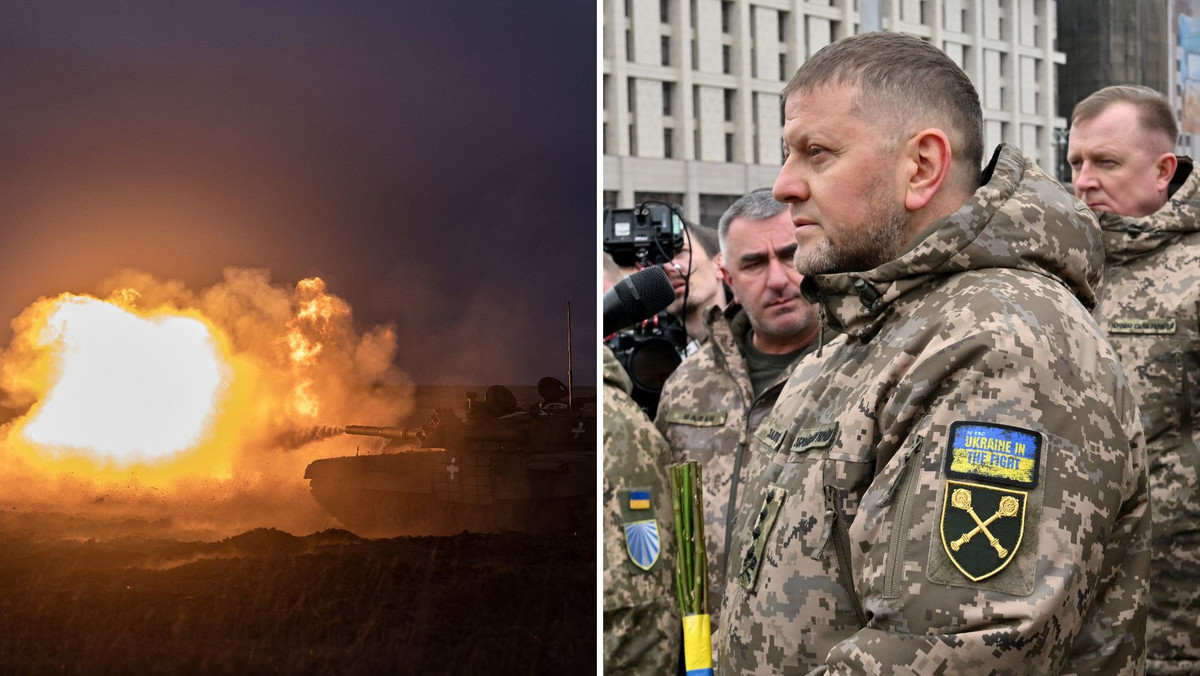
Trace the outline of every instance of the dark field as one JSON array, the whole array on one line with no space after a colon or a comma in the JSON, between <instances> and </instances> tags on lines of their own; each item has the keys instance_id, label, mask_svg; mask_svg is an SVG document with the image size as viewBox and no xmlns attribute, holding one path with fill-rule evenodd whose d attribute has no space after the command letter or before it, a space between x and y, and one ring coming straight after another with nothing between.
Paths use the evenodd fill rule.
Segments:
<instances>
[{"instance_id":1,"label":"dark field","mask_svg":"<svg viewBox=\"0 0 1200 676\"><path fill-rule=\"evenodd\" d=\"M463 534L455 536L366 540L339 529L298 537L274 529L258 529L218 541L188 541L154 534L153 524L114 524L95 539L67 539L69 520L8 519L0 528L0 673L176 674L249 674L272 673L337 674L429 673L470 674L593 674L595 667L595 535Z\"/></svg>"}]
</instances>

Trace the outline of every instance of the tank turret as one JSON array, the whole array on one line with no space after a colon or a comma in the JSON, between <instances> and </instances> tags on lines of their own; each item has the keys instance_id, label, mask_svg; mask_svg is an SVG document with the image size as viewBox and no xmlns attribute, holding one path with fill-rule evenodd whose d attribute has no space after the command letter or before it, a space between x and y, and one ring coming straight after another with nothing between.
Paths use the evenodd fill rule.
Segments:
<instances>
[{"instance_id":1,"label":"tank turret","mask_svg":"<svg viewBox=\"0 0 1200 676\"><path fill-rule=\"evenodd\" d=\"M595 515L596 473L596 418L594 405L562 403L567 388L554 378L543 378L537 388L542 401L523 409L510 389L498 385L488 388L481 402L473 392L467 393L464 419L450 409L438 408L420 428L349 425L345 433L389 439L384 451L404 441L416 445L406 450L316 460L304 472L316 500L347 527L360 534L373 536L452 534L465 530L474 532L519 531L558 531L592 527Z\"/></svg>"}]
</instances>

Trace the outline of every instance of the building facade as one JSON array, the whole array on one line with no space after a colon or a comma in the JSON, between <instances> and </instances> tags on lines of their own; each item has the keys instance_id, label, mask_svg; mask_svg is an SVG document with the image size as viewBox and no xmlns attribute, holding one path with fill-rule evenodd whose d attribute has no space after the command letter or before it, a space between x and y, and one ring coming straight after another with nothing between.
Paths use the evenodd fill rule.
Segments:
<instances>
[{"instance_id":1,"label":"building facade","mask_svg":"<svg viewBox=\"0 0 1200 676\"><path fill-rule=\"evenodd\" d=\"M685 218L712 226L732 201L750 190L771 185L780 166L782 117L779 93L803 60L834 40L874 27L917 35L939 46L965 70L980 92L988 151L1001 141L1016 145L1046 168L1057 162L1055 130L1067 126L1056 107L1056 67L1066 57L1055 48L1057 14L1055 0L603 0L602 123L604 206L627 208L648 199L681 204Z\"/></svg>"}]
</instances>

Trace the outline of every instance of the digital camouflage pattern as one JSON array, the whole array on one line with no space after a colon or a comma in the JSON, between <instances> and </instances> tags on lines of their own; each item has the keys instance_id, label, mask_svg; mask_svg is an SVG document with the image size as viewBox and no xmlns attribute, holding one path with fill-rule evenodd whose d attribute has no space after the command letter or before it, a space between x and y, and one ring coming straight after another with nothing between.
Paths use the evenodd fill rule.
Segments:
<instances>
[{"instance_id":1,"label":"digital camouflage pattern","mask_svg":"<svg viewBox=\"0 0 1200 676\"><path fill-rule=\"evenodd\" d=\"M724 586L727 522L729 501L742 491L746 478L746 460L752 433L773 406L791 370L787 368L755 400L747 364L740 341L749 327L749 316L736 304L724 310L716 306L707 310L704 319L709 338L697 353L685 359L664 384L655 423L672 448L673 462L697 461L702 467L706 543L709 562L709 603L714 615L719 608Z\"/></svg>"},{"instance_id":2,"label":"digital camouflage pattern","mask_svg":"<svg viewBox=\"0 0 1200 676\"><path fill-rule=\"evenodd\" d=\"M630 395L632 382L610 349L604 347L603 414L604 418L603 601L603 655L605 673L658 675L677 673L682 639L681 613L674 591L674 528L666 466L670 463L670 448ZM625 525L631 522L629 503L631 490L650 493L649 517L657 522L661 547L657 560L645 571L635 563L626 547Z\"/></svg>"},{"instance_id":3,"label":"digital camouflage pattern","mask_svg":"<svg viewBox=\"0 0 1200 676\"><path fill-rule=\"evenodd\" d=\"M1150 599L1147 639L1147 672L1154 674L1200 674L1200 424L1200 270L1200 178L1189 158L1180 158L1172 197L1158 212L1143 218L1129 218L1109 213L1098 214L1107 253L1104 289L1096 316L1121 360L1139 404L1145 429L1153 530Z\"/></svg>"},{"instance_id":4,"label":"digital camouflage pattern","mask_svg":"<svg viewBox=\"0 0 1200 676\"><path fill-rule=\"evenodd\" d=\"M1093 306L1103 258L1099 227L1088 210L1015 149L1002 145L985 174L986 182L959 211L932 224L900 258L865 272L807 277L801 287L843 334L799 363L774 408L757 430L748 488L734 521L734 545L742 560L731 558L718 638L722 674L836 673L841 674L1137 674L1143 669L1150 526L1143 434L1134 399L1115 355L1083 305Z\"/></svg>"}]
</instances>

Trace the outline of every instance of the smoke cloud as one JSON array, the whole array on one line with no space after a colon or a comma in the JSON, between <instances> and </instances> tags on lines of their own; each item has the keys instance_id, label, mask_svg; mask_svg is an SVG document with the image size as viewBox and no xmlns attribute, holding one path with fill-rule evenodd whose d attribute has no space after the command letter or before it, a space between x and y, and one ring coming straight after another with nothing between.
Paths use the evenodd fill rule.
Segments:
<instances>
[{"instance_id":1,"label":"smoke cloud","mask_svg":"<svg viewBox=\"0 0 1200 676\"><path fill-rule=\"evenodd\" d=\"M137 527L222 537L265 525L302 534L338 525L311 499L303 471L316 458L353 454L356 443L341 434L344 424L394 425L413 409L414 384L396 364L396 328L388 325L357 329L351 307L315 277L290 285L272 282L266 269L227 268L220 283L204 289L192 289L182 282L135 270L121 270L98 285L94 296L147 312L164 309L198 314L224 335L234 374L208 451L220 459L221 472L177 471L165 480L152 466L104 467L102 471L48 469L40 450L21 439L18 431L54 376L54 362L36 334L51 298L41 298L12 321L13 340L0 354L0 404L17 415L0 427L0 479L6 487L0 505L8 520L12 511L67 515L75 527L120 522Z\"/></svg>"}]
</instances>

